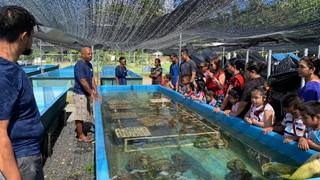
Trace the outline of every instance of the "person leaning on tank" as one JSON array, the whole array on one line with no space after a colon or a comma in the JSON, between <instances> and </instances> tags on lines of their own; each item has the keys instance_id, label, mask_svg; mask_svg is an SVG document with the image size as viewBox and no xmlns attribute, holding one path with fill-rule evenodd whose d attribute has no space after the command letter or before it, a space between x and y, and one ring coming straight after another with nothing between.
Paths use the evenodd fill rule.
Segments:
<instances>
[{"instance_id":1,"label":"person leaning on tank","mask_svg":"<svg viewBox=\"0 0 320 180\"><path fill-rule=\"evenodd\" d=\"M3 6L0 10L0 85L1 89L0 94L0 180L18 180L22 179L27 180L40 180L44 179L43 174L41 158L40 145L44 131L44 127L40 120L40 115L33 92L32 84L26 74L17 63L20 55L30 55L32 52L32 42L34 31L37 25L36 20L33 15L22 7L14 6Z\"/></svg>"},{"instance_id":2,"label":"person leaning on tank","mask_svg":"<svg viewBox=\"0 0 320 180\"><path fill-rule=\"evenodd\" d=\"M92 58L92 51L89 47L85 47L81 49L81 59L77 61L74 68L75 84L73 89L74 95L74 101L76 109L73 116L72 120L75 121L77 135L79 142L89 142L91 141L86 135L83 130L84 128L84 122L92 123L93 119L91 115L92 110L90 104L91 102L99 97L97 90L97 86L95 81L93 77L93 70L92 65L90 62Z\"/></svg>"},{"instance_id":3,"label":"person leaning on tank","mask_svg":"<svg viewBox=\"0 0 320 180\"><path fill-rule=\"evenodd\" d=\"M128 69L127 71L126 65L126 61L125 57L120 57L119 59L119 63L120 63L115 69L115 77L118 85L127 85L127 78L126 80Z\"/></svg>"}]
</instances>

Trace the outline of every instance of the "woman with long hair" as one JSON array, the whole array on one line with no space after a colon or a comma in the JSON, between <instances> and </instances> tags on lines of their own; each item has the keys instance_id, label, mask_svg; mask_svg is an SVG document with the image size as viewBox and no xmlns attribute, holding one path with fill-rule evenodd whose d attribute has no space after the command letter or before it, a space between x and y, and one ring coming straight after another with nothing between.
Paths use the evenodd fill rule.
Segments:
<instances>
[{"instance_id":1,"label":"woman with long hair","mask_svg":"<svg viewBox=\"0 0 320 180\"><path fill-rule=\"evenodd\" d=\"M320 102L320 60L318 59L311 59L307 57L303 57L300 61L299 63L299 67L298 71L300 76L304 78L306 83L305 84L303 88L299 91L299 96L303 97L304 101L306 102L311 101L315 101Z\"/></svg>"},{"instance_id":2,"label":"woman with long hair","mask_svg":"<svg viewBox=\"0 0 320 180\"><path fill-rule=\"evenodd\" d=\"M211 71L208 71L205 78L206 80L206 85L207 89L213 91L214 93L215 98L217 102L216 106L219 107L222 103L224 98L225 92L225 86L226 76L224 71L221 67L221 60L218 58L213 58L215 59L210 60L209 69Z\"/></svg>"}]
</instances>

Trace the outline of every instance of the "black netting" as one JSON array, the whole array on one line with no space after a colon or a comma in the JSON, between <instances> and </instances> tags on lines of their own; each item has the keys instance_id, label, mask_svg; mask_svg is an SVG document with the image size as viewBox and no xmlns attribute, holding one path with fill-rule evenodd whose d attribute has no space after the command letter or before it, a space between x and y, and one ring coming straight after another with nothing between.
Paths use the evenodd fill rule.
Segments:
<instances>
[{"instance_id":1,"label":"black netting","mask_svg":"<svg viewBox=\"0 0 320 180\"><path fill-rule=\"evenodd\" d=\"M106 49L121 49L125 50L140 49L161 49L174 48L179 45L179 33L183 34L183 45L192 44L195 48L210 47L216 46L212 42L230 43L238 48L245 48L262 45L305 44L315 44L319 42L320 5L320 0L156 0L152 1L146 0L65 0L58 1L45 0L1 0L0 6L16 4L24 7L31 11L42 24L53 29L46 29L46 33L38 35L40 38L70 46L99 44Z\"/></svg>"}]
</instances>

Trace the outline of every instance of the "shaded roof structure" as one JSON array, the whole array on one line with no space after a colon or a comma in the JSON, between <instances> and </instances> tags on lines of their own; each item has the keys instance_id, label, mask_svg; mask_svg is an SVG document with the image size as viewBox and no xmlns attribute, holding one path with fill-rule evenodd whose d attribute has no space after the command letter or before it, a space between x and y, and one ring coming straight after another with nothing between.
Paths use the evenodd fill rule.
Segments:
<instances>
[{"instance_id":1,"label":"shaded roof structure","mask_svg":"<svg viewBox=\"0 0 320 180\"><path fill-rule=\"evenodd\" d=\"M320 39L319 31L320 27L320 0L314 0L190 0L27 0L1 0L0 5L19 5L29 10L43 26L43 32L35 35L39 38L49 42L69 46L99 45L104 49L113 49L128 50L143 49L158 50L178 47L179 41L179 34L182 33L184 45L189 44L196 48L213 47L214 42L228 43L237 48L246 48L259 45L268 46L287 44L317 44Z\"/></svg>"}]
</instances>

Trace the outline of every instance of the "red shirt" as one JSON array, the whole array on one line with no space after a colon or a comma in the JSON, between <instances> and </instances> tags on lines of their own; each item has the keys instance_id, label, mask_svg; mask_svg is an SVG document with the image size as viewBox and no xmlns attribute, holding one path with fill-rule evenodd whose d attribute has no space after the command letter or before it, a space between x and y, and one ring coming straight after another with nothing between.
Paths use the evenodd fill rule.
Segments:
<instances>
[{"instance_id":1,"label":"red shirt","mask_svg":"<svg viewBox=\"0 0 320 180\"><path fill-rule=\"evenodd\" d=\"M241 89L242 90L243 90L245 82L245 80L242 74L239 73L235 75L230 78L229 82L229 86L232 85L234 87L240 87Z\"/></svg>"},{"instance_id":2,"label":"red shirt","mask_svg":"<svg viewBox=\"0 0 320 180\"><path fill-rule=\"evenodd\" d=\"M225 92L224 89L219 89L218 85L208 74L206 77L206 86L208 90L212 90L216 96L219 96L224 95ZM218 71L220 72L214 74L214 77L219 80L219 78L221 75L225 75L225 72L221 70L222 71Z\"/></svg>"}]
</instances>

